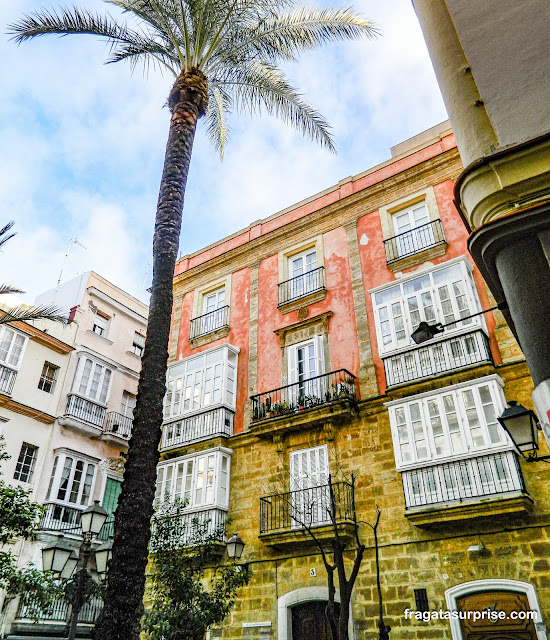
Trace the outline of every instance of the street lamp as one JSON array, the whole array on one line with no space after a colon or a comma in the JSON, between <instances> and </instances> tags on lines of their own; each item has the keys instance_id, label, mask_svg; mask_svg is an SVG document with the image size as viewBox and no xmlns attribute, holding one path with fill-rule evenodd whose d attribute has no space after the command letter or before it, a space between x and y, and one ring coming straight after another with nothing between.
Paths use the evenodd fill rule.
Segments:
<instances>
[{"instance_id":1,"label":"street lamp","mask_svg":"<svg viewBox=\"0 0 550 640\"><path fill-rule=\"evenodd\" d=\"M103 575L107 573L109 563L112 557L112 551L113 543L112 539L111 539L101 545L96 549L95 554L96 567L98 574Z\"/></svg>"},{"instance_id":2,"label":"street lamp","mask_svg":"<svg viewBox=\"0 0 550 640\"><path fill-rule=\"evenodd\" d=\"M74 553L72 545L65 541L63 535L59 535L57 540L45 546L42 550L43 567L44 571L51 571L56 576L61 576L62 573L69 559Z\"/></svg>"},{"instance_id":3,"label":"street lamp","mask_svg":"<svg viewBox=\"0 0 550 640\"><path fill-rule=\"evenodd\" d=\"M535 413L514 401L510 401L508 406L498 418L500 424L508 434L516 448L528 462L542 461L550 459L550 455L538 457L537 452L539 447L538 442L538 431L542 429ZM524 454L529 451L528 455Z\"/></svg>"},{"instance_id":4,"label":"street lamp","mask_svg":"<svg viewBox=\"0 0 550 640\"><path fill-rule=\"evenodd\" d=\"M459 322L499 309L501 310L507 308L507 303L502 303L489 309L478 312L458 319L445 325L438 323L431 325L424 321L421 322L417 328L411 335L412 340L417 344L421 344L434 338L434 336L444 331L449 326L455 325Z\"/></svg>"},{"instance_id":5,"label":"street lamp","mask_svg":"<svg viewBox=\"0 0 550 640\"><path fill-rule=\"evenodd\" d=\"M87 581L91 579L87 569L92 552L92 541L100 532L108 516L107 512L97 501L81 513L81 523L83 540L77 555L73 546L60 535L56 541L42 548L43 568L47 571L51 571L57 576L71 581L68 599L71 605L71 614L68 629L68 640L75 640L79 613L86 600L85 594ZM95 553L96 565L99 573L105 574L109 562L112 543L107 543L100 546Z\"/></svg>"},{"instance_id":6,"label":"street lamp","mask_svg":"<svg viewBox=\"0 0 550 640\"><path fill-rule=\"evenodd\" d=\"M245 544L243 540L235 533L227 542L226 546L227 550L228 557L233 560L238 560L241 558L244 548Z\"/></svg>"}]
</instances>

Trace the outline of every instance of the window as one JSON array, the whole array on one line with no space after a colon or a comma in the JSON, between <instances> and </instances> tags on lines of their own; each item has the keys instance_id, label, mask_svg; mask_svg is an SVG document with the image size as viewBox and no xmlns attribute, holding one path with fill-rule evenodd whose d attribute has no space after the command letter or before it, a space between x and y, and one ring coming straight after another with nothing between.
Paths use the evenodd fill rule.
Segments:
<instances>
[{"instance_id":1,"label":"window","mask_svg":"<svg viewBox=\"0 0 550 640\"><path fill-rule=\"evenodd\" d=\"M480 318L459 320L479 310L479 304L476 290L466 261L462 260L375 292L373 296L379 347L380 352L387 352L414 344L410 336L422 320L432 324L438 322L445 324L458 321L446 331L451 331L480 324Z\"/></svg>"},{"instance_id":2,"label":"window","mask_svg":"<svg viewBox=\"0 0 550 640\"><path fill-rule=\"evenodd\" d=\"M107 332L109 317L104 315L99 312L95 314L92 331L98 335L103 337L107 337Z\"/></svg>"},{"instance_id":3,"label":"window","mask_svg":"<svg viewBox=\"0 0 550 640\"><path fill-rule=\"evenodd\" d=\"M477 380L476 384L471 383L447 387L437 392L432 392L388 403L397 468L423 462L467 457L471 453L497 448L501 451L508 443L504 433L497 420L505 405L502 391L495 377L491 376Z\"/></svg>"},{"instance_id":4,"label":"window","mask_svg":"<svg viewBox=\"0 0 550 640\"><path fill-rule=\"evenodd\" d=\"M131 351L136 355L137 354L140 358L143 354L145 343L145 336L138 332L135 332Z\"/></svg>"},{"instance_id":5,"label":"window","mask_svg":"<svg viewBox=\"0 0 550 640\"><path fill-rule=\"evenodd\" d=\"M323 336L315 336L314 338L305 342L287 347L288 375L288 383L293 384L297 383L295 394L297 396L303 396L314 395L320 397L317 389L318 381L307 381L319 376L325 372L324 359Z\"/></svg>"},{"instance_id":6,"label":"window","mask_svg":"<svg viewBox=\"0 0 550 640\"><path fill-rule=\"evenodd\" d=\"M19 456L14 475L14 479L23 482L29 483L31 480L38 449L37 447L24 442L22 445Z\"/></svg>"},{"instance_id":7,"label":"window","mask_svg":"<svg viewBox=\"0 0 550 640\"><path fill-rule=\"evenodd\" d=\"M318 289L325 285L320 281L320 275L317 269L317 252L315 247L306 251L288 258L289 262L289 280L285 288L284 295L285 301L289 301L301 297L318 290Z\"/></svg>"},{"instance_id":8,"label":"window","mask_svg":"<svg viewBox=\"0 0 550 640\"><path fill-rule=\"evenodd\" d=\"M168 369L167 390L165 398L165 418L174 417L215 405L224 404L231 408L235 408L236 381L238 351L229 345L223 346L208 350L179 362Z\"/></svg>"},{"instance_id":9,"label":"window","mask_svg":"<svg viewBox=\"0 0 550 640\"><path fill-rule=\"evenodd\" d=\"M225 287L221 287L211 292L204 294L203 298L203 302L202 315L207 314L217 310L221 308L225 305Z\"/></svg>"},{"instance_id":10,"label":"window","mask_svg":"<svg viewBox=\"0 0 550 640\"><path fill-rule=\"evenodd\" d=\"M96 467L96 465L86 460L82 459L71 453L64 453L56 455L50 480L48 495L51 500L81 507L85 507L89 505L92 493Z\"/></svg>"},{"instance_id":11,"label":"window","mask_svg":"<svg viewBox=\"0 0 550 640\"><path fill-rule=\"evenodd\" d=\"M223 449L205 451L199 455L188 456L158 467L155 500L156 507L164 502L173 502L180 499L184 508L194 509L212 506L228 508L229 477L230 471L230 455Z\"/></svg>"},{"instance_id":12,"label":"window","mask_svg":"<svg viewBox=\"0 0 550 640\"><path fill-rule=\"evenodd\" d=\"M43 366L43 368L38 385L38 388L48 393L52 393L54 389L59 369L59 367L53 364L46 361Z\"/></svg>"},{"instance_id":13,"label":"window","mask_svg":"<svg viewBox=\"0 0 550 640\"><path fill-rule=\"evenodd\" d=\"M399 256L406 256L432 246L435 244L435 240L433 227L429 224L430 220L427 208L423 201L414 205L393 215L393 222L396 236L400 236L397 239L397 251Z\"/></svg>"},{"instance_id":14,"label":"window","mask_svg":"<svg viewBox=\"0 0 550 640\"><path fill-rule=\"evenodd\" d=\"M330 497L328 487L328 480L329 470L327 445L320 446L291 452L289 460L290 473L291 509L294 527L299 527L310 524L319 524L329 521Z\"/></svg>"},{"instance_id":15,"label":"window","mask_svg":"<svg viewBox=\"0 0 550 640\"><path fill-rule=\"evenodd\" d=\"M94 400L102 404L106 404L109 394L112 371L104 365L83 356L79 361L73 387L73 391L91 400Z\"/></svg>"},{"instance_id":16,"label":"window","mask_svg":"<svg viewBox=\"0 0 550 640\"><path fill-rule=\"evenodd\" d=\"M133 412L136 405L136 396L124 390L122 397L120 414L129 418L133 418Z\"/></svg>"},{"instance_id":17,"label":"window","mask_svg":"<svg viewBox=\"0 0 550 640\"><path fill-rule=\"evenodd\" d=\"M24 348L27 340L26 336L23 335L4 325L0 327L0 362L11 366L15 368L18 368L22 354Z\"/></svg>"}]
</instances>

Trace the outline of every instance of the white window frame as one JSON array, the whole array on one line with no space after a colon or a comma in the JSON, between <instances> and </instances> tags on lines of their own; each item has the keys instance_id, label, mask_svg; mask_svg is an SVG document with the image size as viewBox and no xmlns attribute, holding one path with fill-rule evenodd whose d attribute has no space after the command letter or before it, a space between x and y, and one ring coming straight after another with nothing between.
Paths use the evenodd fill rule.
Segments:
<instances>
[{"instance_id":1,"label":"white window frame","mask_svg":"<svg viewBox=\"0 0 550 640\"><path fill-rule=\"evenodd\" d=\"M479 392L481 388L488 387L491 398L495 418L502 413L506 405L503 389L504 381L496 374L477 379L389 402L384 405L388 408L397 471L401 471L418 468L426 465L471 458L473 454L495 453L512 450L514 447L507 435L497 422L497 428L489 429ZM449 421L442 410L440 414L447 448L445 454L438 454L435 439L440 435L434 434L428 406L429 400L440 399L448 395L453 395L463 447L463 452L453 452L449 439ZM467 411L463 401L464 394L471 392L476 402L476 408L484 441L483 446L476 445L468 422ZM415 453L415 434L410 416L411 407L420 405L421 424L417 426L416 441L423 439L426 444L426 455L420 456ZM410 444L411 460L406 459L401 452L401 444L406 444L406 435ZM397 417L403 408L408 415L405 425ZM498 441L492 441L498 436Z\"/></svg>"},{"instance_id":2,"label":"white window frame","mask_svg":"<svg viewBox=\"0 0 550 640\"><path fill-rule=\"evenodd\" d=\"M68 506L79 509L84 509L91 504L94 493L95 484L98 476L98 461L87 457L79 453L68 450L55 451L54 460L48 488L47 501L51 503ZM65 463L68 458L72 460L68 475L66 479L67 483L63 499L58 497L63 479L65 467ZM81 475L78 481L78 487L76 501L71 501L70 498L75 480L78 463L82 463ZM86 478L91 467L93 470L91 484L86 485ZM89 487L89 494L84 498L85 487Z\"/></svg>"},{"instance_id":3,"label":"white window frame","mask_svg":"<svg viewBox=\"0 0 550 640\"><path fill-rule=\"evenodd\" d=\"M28 342L28 336L6 325L2 325L0 328L0 345L3 344L5 340L9 339L5 356L2 355L2 351L0 351L0 365L4 366L13 370L18 371L25 352L26 346Z\"/></svg>"},{"instance_id":4,"label":"white window frame","mask_svg":"<svg viewBox=\"0 0 550 640\"><path fill-rule=\"evenodd\" d=\"M103 362L97 360L86 353L80 355L76 370L71 393L91 401L102 406L106 407L109 400L113 380L114 370ZM80 390L85 367L86 360L92 361L92 365L84 392ZM99 378L98 383L96 396L90 395L91 387L97 367L102 367L102 371ZM110 372L108 384L106 388L105 399L101 400L106 371Z\"/></svg>"},{"instance_id":5,"label":"white window frame","mask_svg":"<svg viewBox=\"0 0 550 640\"><path fill-rule=\"evenodd\" d=\"M106 338L108 337L108 333L110 321L110 318L99 312L95 312L94 316L92 328L92 332L101 337Z\"/></svg>"},{"instance_id":6,"label":"white window frame","mask_svg":"<svg viewBox=\"0 0 550 640\"><path fill-rule=\"evenodd\" d=\"M43 367L42 372L40 376L38 385L38 389L51 394L54 392L56 385L57 381L57 377L60 371L60 367L48 361L45 361ZM49 384L51 384L49 391L44 387Z\"/></svg>"},{"instance_id":7,"label":"white window frame","mask_svg":"<svg viewBox=\"0 0 550 640\"><path fill-rule=\"evenodd\" d=\"M225 285L222 286L204 293L202 296L202 315L213 312L227 305L226 304ZM215 299L214 306L208 311L208 303L210 298L214 297L215 295ZM220 297L223 292L223 299L220 301Z\"/></svg>"},{"instance_id":8,"label":"white window frame","mask_svg":"<svg viewBox=\"0 0 550 640\"><path fill-rule=\"evenodd\" d=\"M238 359L239 349L227 343L173 363L168 367L167 376L167 390L164 400L164 419L167 421L202 412L222 406L235 410L236 406ZM207 368L211 369L219 364L221 365L220 382L220 400L215 402L211 401L207 394L214 396L215 389L213 384L215 379L213 374L208 373ZM218 352L222 352L219 360L207 366L206 361L208 357ZM199 373L200 379L189 386L189 376ZM203 361L201 366L193 368L198 360ZM187 397L187 389L191 389L191 397ZM185 407L186 400L189 400L189 406Z\"/></svg>"},{"instance_id":9,"label":"white window frame","mask_svg":"<svg viewBox=\"0 0 550 640\"><path fill-rule=\"evenodd\" d=\"M328 446L323 445L292 451L289 455L289 468L291 499L290 503L293 528L300 528L304 525L319 526L330 522L330 516L327 509L330 508L330 492L328 488L329 466ZM293 511L297 517L292 516Z\"/></svg>"},{"instance_id":10,"label":"white window frame","mask_svg":"<svg viewBox=\"0 0 550 640\"><path fill-rule=\"evenodd\" d=\"M133 412L135 408L137 400L136 395L129 392L125 390L122 394L121 401L121 406L120 410L120 414L131 419L133 418Z\"/></svg>"},{"instance_id":11,"label":"white window frame","mask_svg":"<svg viewBox=\"0 0 550 640\"><path fill-rule=\"evenodd\" d=\"M132 346L131 350L136 356L142 357L144 349L145 344L146 336L141 333L137 331L134 333L134 337Z\"/></svg>"},{"instance_id":12,"label":"white window frame","mask_svg":"<svg viewBox=\"0 0 550 640\"><path fill-rule=\"evenodd\" d=\"M287 380L289 385L300 383L298 386L291 387L289 396L290 402L296 402L300 396L313 396L323 398L327 389L325 388L327 381L323 378L318 378L326 372L325 368L324 347L324 336L318 335L306 341L288 346L286 349L287 367ZM312 346L314 355L315 371L314 375L310 375L311 371L307 370L300 381L298 353L300 349L308 350ZM308 383L308 379L313 381ZM306 364L308 359L306 355Z\"/></svg>"},{"instance_id":13,"label":"white window frame","mask_svg":"<svg viewBox=\"0 0 550 640\"><path fill-rule=\"evenodd\" d=\"M155 495L155 506L172 503L176 500L182 500L181 507L184 511L192 512L216 508L228 511L229 504L230 475L232 450L222 447L218 447L191 454L159 464L157 468L157 477ZM208 484L208 469L213 470L212 483ZM206 489L210 485L213 489L209 500ZM200 479L201 465L202 463L202 489Z\"/></svg>"},{"instance_id":14,"label":"white window frame","mask_svg":"<svg viewBox=\"0 0 550 640\"><path fill-rule=\"evenodd\" d=\"M13 477L17 481L29 484L32 480L33 475L38 455L38 446L25 442L23 442L21 447ZM28 470L24 478L23 476L23 471L25 466L27 466ZM30 462L27 461L29 450L31 453ZM24 453L23 461L20 459Z\"/></svg>"},{"instance_id":15,"label":"white window frame","mask_svg":"<svg viewBox=\"0 0 550 640\"><path fill-rule=\"evenodd\" d=\"M434 245L435 241L434 229L431 223L429 210L425 201L421 201L392 214L392 222L396 236L395 245L398 256L405 257L421 251ZM409 229L403 231L399 229L398 219L407 216ZM415 213L422 208L424 213L420 224L416 219Z\"/></svg>"},{"instance_id":16,"label":"white window frame","mask_svg":"<svg viewBox=\"0 0 550 640\"><path fill-rule=\"evenodd\" d=\"M444 287L445 281L434 285L433 276L438 272L451 267L460 266L461 278L448 280L447 284L462 282L464 286L464 294L467 307L461 311L455 296L450 299L453 311L454 319L481 311L481 305L472 275L473 266L464 256L445 262L432 269L415 273L386 285L370 290L373 308L379 353L383 356L400 353L415 345L411 335L418 325L413 323L409 307L409 300L421 301L418 307L418 321L426 321L430 324L440 323L445 324L450 321L449 316L445 316L437 289ZM481 315L449 326L439 339L444 340L450 336L479 329L487 331L484 317ZM414 280L428 277L431 285L416 292L405 293L404 287ZM395 287L400 289L399 296L388 302L377 302L377 296ZM422 306L422 296L428 293L432 303ZM381 311L384 307L387 311L387 321L381 319ZM400 314L392 313L393 306L400 304ZM384 338L391 334L391 341L384 345ZM401 342L397 337L398 332L404 334ZM431 313L427 313L429 307Z\"/></svg>"}]
</instances>

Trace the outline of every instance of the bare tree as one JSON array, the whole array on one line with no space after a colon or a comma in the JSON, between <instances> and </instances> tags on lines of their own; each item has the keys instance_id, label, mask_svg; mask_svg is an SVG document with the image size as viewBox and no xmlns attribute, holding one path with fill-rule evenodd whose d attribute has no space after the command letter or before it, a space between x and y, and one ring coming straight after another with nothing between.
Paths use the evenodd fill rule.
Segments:
<instances>
[{"instance_id":1,"label":"bare tree","mask_svg":"<svg viewBox=\"0 0 550 640\"><path fill-rule=\"evenodd\" d=\"M355 500L355 492L356 476L352 474L349 482L351 498L351 511L355 552L349 577L345 566L344 553L346 549L346 542L338 525L343 508L340 504L336 494L341 497L342 492L340 486L344 483L334 483L330 474L326 486L311 487L300 490L300 499L293 498L294 491L289 493L288 506L292 521L306 531L315 543L320 552L327 575L328 587L328 602L325 613L332 633L332 640L349 640L348 626L350 617L352 593L366 549L360 538L359 531L360 525L363 521L358 521ZM375 523L363 522L373 529L379 611L379 640L389 640L390 627L385 624L383 616L383 597L380 579L378 529L382 512L376 505L376 518ZM315 532L315 527L324 523L330 524L333 536L324 543ZM337 575L340 594L340 606L338 611L336 605L336 577ZM319 517L320 509L327 517Z\"/></svg>"}]
</instances>

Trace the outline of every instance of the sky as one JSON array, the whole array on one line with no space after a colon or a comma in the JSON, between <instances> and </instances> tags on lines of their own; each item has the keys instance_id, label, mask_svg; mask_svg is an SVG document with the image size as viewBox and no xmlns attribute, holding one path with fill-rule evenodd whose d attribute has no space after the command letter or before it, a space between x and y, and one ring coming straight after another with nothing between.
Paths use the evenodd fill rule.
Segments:
<instances>
[{"instance_id":1,"label":"sky","mask_svg":"<svg viewBox=\"0 0 550 640\"><path fill-rule=\"evenodd\" d=\"M71 239L76 237L86 249L74 243L63 268L62 282L91 269L145 302L151 279L151 238L170 115L164 106L172 79L153 71L148 76L124 63L104 65L108 51L104 42L91 36L42 37L16 47L6 34L6 27L23 13L60 4L54 0L11 0L0 5L0 226L13 219L17 236L6 245L0 257L2 283L16 284L27 292L22 298L28 302L57 283ZM381 162L390 157L390 147L445 120L447 116L411 0L356 0L354 8L379 26L382 34L377 39L335 44L307 54L285 69L290 80L330 122L339 155L332 155L281 122L266 116L232 116L232 135L222 163L199 125L186 190L180 255L186 255ZM102 0L79 0L79 6L114 13Z\"/></svg>"}]
</instances>

